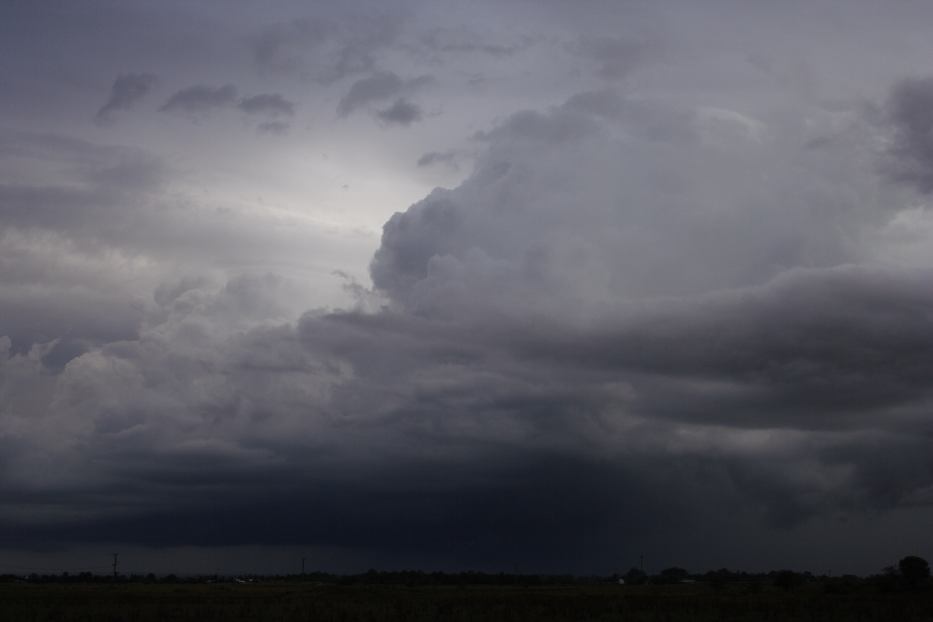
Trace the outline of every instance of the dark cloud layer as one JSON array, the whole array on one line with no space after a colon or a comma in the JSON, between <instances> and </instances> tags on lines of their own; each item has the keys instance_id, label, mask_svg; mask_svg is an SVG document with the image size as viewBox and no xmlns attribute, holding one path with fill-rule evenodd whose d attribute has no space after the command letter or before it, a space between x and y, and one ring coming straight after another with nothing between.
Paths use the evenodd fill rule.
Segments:
<instances>
[{"instance_id":1,"label":"dark cloud layer","mask_svg":"<svg viewBox=\"0 0 933 622\"><path fill-rule=\"evenodd\" d=\"M12 76L38 108L64 102L44 117L0 97L0 106L21 129L0 128L0 548L27 552L85 547L311 547L363 565L595 572L624 571L641 553L666 565L776 567L814 563L865 573L924 546L933 504L929 369L933 360L929 193L933 185L933 82L922 76L904 80L899 48L853 41L864 6L801 20L796 8L677 4L677 11L594 0L582 10L555 3L509 3L459 9L351 4L226 16L220 25L212 4L97 12L56 10L48 42L91 68L77 77L24 70L3 54L0 76ZM103 99L98 86L118 76L95 121L108 123L152 96L154 73L122 73L115 61L153 70L173 90L159 110L196 119L231 110L235 123L172 124L164 114L113 125L110 146L87 141L88 115ZM150 22L157 41L178 41L179 50L120 56L111 39L136 41ZM912 15L892 28L885 19L870 22L879 43L924 20ZM342 304L323 298L321 273L344 284ZM447 187L421 191L422 176L457 173ZM15 10L36 29L42 16L29 7ZM18 36L16 47L64 58ZM307 117L309 132L276 138ZM902 552L882 536L896 524ZM198 35L172 38L176 22Z\"/></svg>"},{"instance_id":2,"label":"dark cloud layer","mask_svg":"<svg viewBox=\"0 0 933 622\"><path fill-rule=\"evenodd\" d=\"M891 149L891 158L886 169L896 179L915 185L924 193L929 193L933 188L933 111L933 78L903 80L895 86L887 103L888 120L893 128L894 143Z\"/></svg>"},{"instance_id":3,"label":"dark cloud layer","mask_svg":"<svg viewBox=\"0 0 933 622\"><path fill-rule=\"evenodd\" d=\"M919 302L906 283L891 288L879 274L810 274L766 287L748 299L730 296L667 316L650 313L589 334L562 334L547 327L467 326L391 314L307 315L297 327L260 328L216 342L190 324L192 290L160 298L175 316L140 340L76 358L62 371L68 420L94 421L92 429L68 431L90 442L98 465L73 482L6 481L5 496L12 504L45 505L46 513L27 523L6 515L8 546L121 539L151 545L329 545L370 551L370 555L415 555L455 567L505 567L517 560L544 569L612 568L618 556L633 558L632 538L654 552L679 541L677 534L715 533L726 542L732 525L753 523L786 530L822 513L853 515L916 503L933 479L926 443L909 433L929 396L920 374L907 394L849 383L851 378L882 380L891 366L909 367L913 333L887 339L875 306L880 293L911 314L928 315L929 301ZM835 325L839 299L864 301L846 329L866 336L855 342L844 334L798 354L793 333ZM233 284L193 313L215 318L256 298L256 291ZM825 312L802 304L830 281ZM113 373L132 383L115 395L107 377ZM771 343L755 322L787 336ZM869 360L852 354L868 348L878 354ZM812 380L801 384L799 372L813 369ZM877 413L886 411L888 424L877 428ZM824 432L802 436L797 430L815 428ZM172 417L163 414L170 391ZM799 319L781 320L789 307ZM709 351L712 335L721 346ZM6 366L26 364L15 357Z\"/></svg>"}]
</instances>

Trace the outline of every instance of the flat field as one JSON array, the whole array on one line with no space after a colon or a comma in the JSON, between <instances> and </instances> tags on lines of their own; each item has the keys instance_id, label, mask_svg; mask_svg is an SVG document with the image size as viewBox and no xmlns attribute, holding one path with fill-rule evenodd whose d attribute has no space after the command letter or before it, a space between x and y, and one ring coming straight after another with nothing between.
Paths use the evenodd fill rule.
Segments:
<instances>
[{"instance_id":1,"label":"flat field","mask_svg":"<svg viewBox=\"0 0 933 622\"><path fill-rule=\"evenodd\" d=\"M933 620L933 595L930 591L886 594L869 591L832 595L815 586L805 586L787 592L769 587L751 590L736 585L717 589L705 585L632 587L615 585L548 587L434 586L426 587L268 583L252 584L0 584L0 618L3 622L220 621L286 621L299 620L332 622L511 621L560 622L657 621L789 621L890 622Z\"/></svg>"}]
</instances>

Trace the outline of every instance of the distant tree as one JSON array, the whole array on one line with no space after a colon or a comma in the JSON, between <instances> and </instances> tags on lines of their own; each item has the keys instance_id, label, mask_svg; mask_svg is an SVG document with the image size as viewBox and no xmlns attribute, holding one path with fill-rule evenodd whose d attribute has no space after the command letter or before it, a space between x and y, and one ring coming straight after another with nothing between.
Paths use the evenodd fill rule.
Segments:
<instances>
[{"instance_id":1,"label":"distant tree","mask_svg":"<svg viewBox=\"0 0 933 622\"><path fill-rule=\"evenodd\" d=\"M910 587L916 587L920 585L930 578L930 567L928 562L923 558L916 556L906 556L898 562L898 569L904 583Z\"/></svg>"}]
</instances>

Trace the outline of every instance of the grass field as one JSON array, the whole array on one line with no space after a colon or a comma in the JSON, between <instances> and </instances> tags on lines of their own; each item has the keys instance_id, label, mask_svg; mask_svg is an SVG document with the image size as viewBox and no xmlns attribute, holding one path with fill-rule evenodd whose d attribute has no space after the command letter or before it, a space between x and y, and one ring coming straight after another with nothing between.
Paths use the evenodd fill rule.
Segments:
<instances>
[{"instance_id":1,"label":"grass field","mask_svg":"<svg viewBox=\"0 0 933 622\"><path fill-rule=\"evenodd\" d=\"M469 586L457 587L353 586L271 583L246 585L224 584L12 584L0 585L0 620L7 622L215 621L219 622L309 620L335 622L397 622L490 620L495 621L716 621L735 620L748 621L789 620L857 622L882 621L889 622L933 620L933 595L929 592L882 594L878 593L830 594L808 587L787 592L771 588L753 591L739 588L715 589L704 585L682 586L632 586L507 587Z\"/></svg>"}]
</instances>

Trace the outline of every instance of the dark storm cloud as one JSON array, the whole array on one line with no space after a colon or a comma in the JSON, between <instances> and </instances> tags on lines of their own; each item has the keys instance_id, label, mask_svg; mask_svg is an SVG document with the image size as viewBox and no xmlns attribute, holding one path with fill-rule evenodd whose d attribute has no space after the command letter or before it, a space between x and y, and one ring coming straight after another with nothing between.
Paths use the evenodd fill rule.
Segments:
<instances>
[{"instance_id":1,"label":"dark storm cloud","mask_svg":"<svg viewBox=\"0 0 933 622\"><path fill-rule=\"evenodd\" d=\"M891 493L886 483L923 462L924 445L905 442L929 396L922 371L929 366L925 320L932 302L917 285L926 278L830 267L846 255L829 237L844 221L872 222L873 216L851 208L820 184L803 184L803 195L781 192L781 204L767 202L776 189L758 180L734 194L684 175L659 204L644 190L674 171L696 171L719 181L760 163L752 121L722 113L712 120L598 91L579 95L547 111L521 111L479 136L485 150L461 187L438 191L387 222L372 267L372 280L387 300L376 312L308 313L296 324L283 323L274 298L275 279L240 278L218 288L196 278L160 288L132 338L104 344L87 339L34 344L29 351L8 349L2 391L26 413L42 413L44 426L9 431L26 453L15 459L21 475L5 478L2 519L24 544L54 537L74 541L127 538L159 545L320 543L411 554L431 563L500 565L512 558L555 570L569 563L613 565L610 553L635 536L656 548L670 546L672 530L727 531L739 521L759 530L796 529L815 516L915 504L931 481L920 469ZM67 231L73 239L101 237L62 211L77 198L65 187L10 189L7 203L21 230ZM121 179L142 196L148 176L117 172L127 154L106 151L81 176L84 210L109 210ZM905 456L902 467L879 469L860 459L866 427L883 431L877 447L895 448ZM731 272L736 259L721 248L722 229L771 255ZM186 219L165 210L170 228L143 218L143 229L165 249ZM834 249L821 266L798 236L799 216L820 229L820 249ZM131 239L130 213L115 210L92 220L128 227L110 239ZM686 262L721 266L698 291ZM33 466L38 446L59 456L54 473ZM796 206L828 205L825 226ZM288 505L293 512L267 530L268 510ZM751 199L761 210L754 220L735 216ZM773 266L806 263L816 266L776 275ZM817 176L823 155L799 169ZM697 212L717 222L709 239ZM786 228L768 217L779 205ZM16 511L36 507L28 523Z\"/></svg>"},{"instance_id":2,"label":"dark storm cloud","mask_svg":"<svg viewBox=\"0 0 933 622\"><path fill-rule=\"evenodd\" d=\"M104 124L111 123L116 112L130 109L146 97L156 82L156 76L149 73L132 73L121 75L117 77L111 89L111 93L108 100L98 111L95 118L98 123Z\"/></svg>"},{"instance_id":3,"label":"dark storm cloud","mask_svg":"<svg viewBox=\"0 0 933 622\"><path fill-rule=\"evenodd\" d=\"M744 295L731 295L662 314L648 312L590 335L535 326L467 325L397 314L307 314L296 327L263 326L244 333L225 332L226 314L240 315L263 298L263 282L241 280L213 294L197 281L164 290L156 300L170 315L144 331L141 341L118 344L70 360L62 378L60 399L47 416L92 424L80 431L63 422L62 435L87 439L98 469L49 488L11 478L3 484L8 507L35 505L49 508L26 523L5 511L2 521L17 537L6 546L29 547L31 542L92 542L126 540L154 545L321 544L365 550L371 558L409 555L430 566L503 568L517 560L539 570L614 568L619 555L635 557L631 539L653 552L684 550L697 533L725 535L740 523L791 529L817 514L874 511L916 502L933 478L926 443L896 434L904 426L891 419L886 436L859 434L867 422L855 412L836 418L834 434L796 436L797 412L824 411L823 390L820 369L857 376L868 385L885 374L881 360L910 359L910 334L888 339L884 326L899 324L882 301L892 300L921 326L931 304L905 283L889 286L883 276L843 271L807 275ZM781 372L785 366L814 369L814 395L763 422L754 402L732 402L742 387L769 385L775 394L800 391L796 379ZM849 308L857 308L845 330L868 335L860 344L847 344L845 338L817 341ZM679 391L693 408L681 413L663 413L668 391ZM814 342L814 350L796 362L793 342ZM870 413L879 402L853 403L849 407ZM869 348L877 353L871 360L853 354ZM9 359L7 367L29 365L26 359ZM897 463L873 458L893 451ZM109 378L114 374L125 380L118 391ZM773 426L791 425L784 438ZM211 322L214 336L197 326Z\"/></svg>"},{"instance_id":4,"label":"dark storm cloud","mask_svg":"<svg viewBox=\"0 0 933 622\"><path fill-rule=\"evenodd\" d=\"M933 396L925 379L933 346L926 337L933 300L918 287L928 276L845 269L794 273L759 288L623 314L593 332L525 322L498 326L480 320L466 325L371 318L349 319L350 332L305 321L304 338L318 347L333 343L334 353L355 361L354 368L371 382L380 377L390 387L408 386L415 392L397 407L389 406L396 429L411 426L433 442L490 437L506 442L555 444L571 454L608 451L606 460L648 482L659 467L655 460L722 473L725 479L693 482L699 499L738 496L731 503L762 509L766 521L789 527L819 512L892 508L907 503L931 485L932 474L924 440L909 440L924 427L926 406ZM903 467L879 468L860 448L875 443L877 452L898 451L904 456ZM794 466L805 454L812 463L806 470L817 479L804 484ZM442 364L446 370L432 382L411 380ZM822 437L798 435L799 430L821 430ZM672 433L684 443L655 447L654 443L669 443ZM366 390L356 385L353 399L365 399ZM374 354L372 343L385 344L386 354ZM425 370L403 380L409 366ZM761 455L771 455L772 466L760 464ZM917 461L927 466L920 470L910 468ZM415 347L410 358L400 354Z\"/></svg>"},{"instance_id":5,"label":"dark storm cloud","mask_svg":"<svg viewBox=\"0 0 933 622\"><path fill-rule=\"evenodd\" d=\"M386 108L377 111L377 117L386 124L395 124L405 126L420 121L424 118L424 112L418 105L404 98L399 98Z\"/></svg>"},{"instance_id":6,"label":"dark storm cloud","mask_svg":"<svg viewBox=\"0 0 933 622\"><path fill-rule=\"evenodd\" d=\"M787 274L759 288L669 306L651 305L618 321L616 326L590 335L571 332L562 337L529 339L527 346L534 353L585 368L633 375L633 383L646 389L641 404L652 415L741 427L812 429L847 429L865 425L903 427L922 412L930 396L925 375L933 347L926 335L933 299L919 287L930 275L926 272L907 274L845 268ZM904 419L889 414L897 408Z\"/></svg>"},{"instance_id":7,"label":"dark storm cloud","mask_svg":"<svg viewBox=\"0 0 933 622\"><path fill-rule=\"evenodd\" d=\"M295 104L276 92L272 94L261 94L241 99L237 106L241 110L251 115L255 115L271 117L290 117L294 116L295 110Z\"/></svg>"},{"instance_id":8,"label":"dark storm cloud","mask_svg":"<svg viewBox=\"0 0 933 622\"><path fill-rule=\"evenodd\" d=\"M746 42L776 27L754 29L747 13L728 14L743 43L730 40L721 13L684 7L678 55L649 75L657 44L630 32L629 20L608 19L615 2L593 2L585 10L544 2L550 21L523 3L508 6L522 19L500 24L505 31L547 31L520 41L443 26L445 11L378 13L321 4L306 18L282 14L257 36L253 17L239 21L262 75L228 73L238 33L195 36L165 64L137 62L182 85L205 75L226 76L237 86L198 85L174 93L162 110L198 116L229 108L258 133L286 133L297 108L368 114L385 124L406 125L424 119L417 91L429 85L425 64L445 79L435 94L456 119L412 132L363 134L351 118L332 139L352 150L394 135L373 158L442 166L467 153L476 164L455 187L437 189L385 221L367 283L343 273L356 309L296 311L296 295L279 271L314 264L312 252L343 259L348 238L297 226L316 216L300 160L300 189L289 195L289 166L268 166L277 178L267 194L254 180L280 140L222 136L198 150L169 131L148 143L147 128L119 128L121 140L165 150L160 154L23 131L0 133L0 138L0 287L0 544L27 549L76 544L332 546L370 565L537 570L623 572L642 552L671 564L720 563L783 565L796 545L799 561L828 534L855 523L858 547L843 543L828 557L840 568L863 551L874 517L907 512L921 538L933 503L929 405L933 403L929 231L901 231L927 218L901 180L929 193L931 87L924 79L899 83L884 106L883 123L836 103L835 81L816 95L789 90L748 69ZM797 30L773 51L773 67L796 62L788 47L819 69L824 60ZM166 5L157 40L169 40L164 24L202 25L178 5ZM133 107L136 89L116 84L103 116ZM318 84L294 102L276 91L286 75ZM187 65L191 51L218 53L210 74ZM353 227L371 225L352 197L328 214L352 211ZM644 69L644 82L619 91L597 88ZM491 89L459 93L464 76L482 73ZM238 148L250 159L214 182ZM387 167L352 172L386 178ZM195 170L173 170L189 153ZM462 17L488 17L471 4ZM533 39L540 56L519 53Z\"/></svg>"},{"instance_id":9,"label":"dark storm cloud","mask_svg":"<svg viewBox=\"0 0 933 622\"><path fill-rule=\"evenodd\" d=\"M160 107L159 111L171 113L181 113L191 115L201 115L220 108L231 107L236 103L237 91L235 86L229 84L221 86L196 85L177 91Z\"/></svg>"},{"instance_id":10,"label":"dark storm cloud","mask_svg":"<svg viewBox=\"0 0 933 622\"><path fill-rule=\"evenodd\" d=\"M890 150L890 158L886 164L885 170L895 179L912 184L925 194L933 191L933 79L929 78L903 80L893 87L887 103L887 116L894 133L894 143Z\"/></svg>"},{"instance_id":11,"label":"dark storm cloud","mask_svg":"<svg viewBox=\"0 0 933 622\"><path fill-rule=\"evenodd\" d=\"M800 276L804 284L779 284L748 296L730 296L657 318L653 312L592 335L561 334L542 326L465 325L389 313L306 315L297 327L264 327L216 339L191 329L224 309L235 314L262 297L255 282L233 283L215 296L195 282L157 297L171 315L139 343L119 344L72 361L66 371L65 415L93 421L90 447L102 471L63 487L29 492L8 481L4 497L17 504L57 498L73 515L51 514L26 526L6 515L3 522L20 536L14 547L36 540L82 542L126 539L155 545L322 544L419 557L432 565L503 567L517 559L538 569L614 568L616 555L633 555L632 538L654 551L685 546L696 533L725 533L742 522L789 530L821 512L856 513L914 503L933 478L925 443L896 434L903 426L892 420L885 435L860 435L866 424L856 416L837 418L836 432L806 437L772 428L797 422L793 413L774 414L764 434L753 404L733 404L713 380L751 386L770 382L778 393L799 388L780 372L782 346L769 343L755 322L778 334L799 331L800 319L782 320L787 305L800 317L818 317L798 338L814 340L839 318L818 319L860 299L852 330L884 334L872 325L891 321L879 299L902 297L904 312L928 316L929 300L918 300L906 283L887 290L881 275L831 273ZM841 338L839 346L819 346L802 365L837 367L848 357L844 374L859 373L866 382L883 374L872 360L863 365ZM677 418L650 411L664 402L647 377L704 404ZM906 354L902 345L869 337L864 345L893 361ZM111 386L106 377L115 373L128 381L101 410L94 393ZM707 305L736 305L735 316L751 317L747 326L706 310ZM711 332L696 325L715 320L722 348L709 354ZM825 404L817 392L794 408L822 410ZM767 374L767 364L743 368L749 361L773 359L777 376ZM897 450L897 463L866 458ZM171 393L173 415L166 418L162 396ZM732 409L731 428L716 423L731 418L713 409ZM683 342L685 364L669 342ZM870 412L878 403L850 406ZM223 424L236 411L237 427ZM170 361L176 374L159 371Z\"/></svg>"},{"instance_id":12,"label":"dark storm cloud","mask_svg":"<svg viewBox=\"0 0 933 622\"><path fill-rule=\"evenodd\" d=\"M371 559L385 558L385 563L395 567L414 557L433 567L502 569L512 567L519 559L524 568L540 568L554 571L583 570L592 565L613 568L620 554L634 559L638 554L624 540L663 528L674 529L687 527L677 510L683 501L650 488L676 478L676 469L664 468L649 482L638 478L645 473L628 472L599 462L548 454L525 453L516 455L490 455L486 466L469 468L476 480L465 477L464 466L431 461L396 464L386 470L355 472L353 477L336 476L330 483L310 476L299 481L303 493L297 497L290 488L260 483L281 481L290 471L277 469L244 474L238 487L247 489L245 496L233 494L232 471L213 481L205 474L187 488L215 498L214 506L204 504L92 521L69 521L54 530L40 523L17 531L28 540L97 542L107 537L164 546L185 542L218 545L241 543L304 545L322 544L367 551ZM152 479L130 467L134 475L154 489L179 490L185 473L210 471L222 463L181 463L178 480ZM269 517L276 516L276 529L269 529ZM23 543L12 539L5 544L16 548ZM435 552L445 550L445 561L439 561ZM164 528L167 523L177 526L174 534ZM671 517L649 524L655 515Z\"/></svg>"},{"instance_id":13,"label":"dark storm cloud","mask_svg":"<svg viewBox=\"0 0 933 622\"><path fill-rule=\"evenodd\" d=\"M101 361L96 354L76 361L67 369L70 417L97 403L94 393L108 386L94 375L118 373L132 384L112 395L115 401L93 415L92 450L104 471L51 487L4 485L10 504L37 504L53 499L70 509L62 515L53 508L25 525L5 513L2 521L19 535L7 546L29 546L29 542L132 540L151 544L318 543L420 556L431 564L474 565L495 568L521 560L536 567L584 569L594 562L612 567L615 549L635 534L654 542L663 530L689 527L685 520L658 521L657 516L679 517L701 497L725 502L732 494L731 468L694 456L661 458L652 452L616 457L592 447L598 457L580 455L573 445L549 445L567 431L579 440L580 424L603 397L589 398L568 386L538 387L533 368L510 380L517 371L484 362L486 347L471 347L444 327L402 317L308 316L302 323L299 349L290 329L260 329L243 336L220 360L200 346L183 349L158 337L175 331L156 330L144 343L110 347ZM339 368L339 359L351 361L361 377L328 404L308 394L309 382ZM234 406L247 425L267 428L259 437L226 437L218 426ZM294 422L313 434L296 436L290 425L279 432L267 426L287 414L294 399L304 404L305 413ZM170 419L159 413L162 393L172 385L180 398ZM231 373L239 398L203 389ZM169 355L178 374L161 374L153 356ZM221 364L213 380L196 371L204 359ZM330 439L355 437L355 446L338 449ZM709 474L719 471L720 491L709 489ZM438 365L450 366L451 375L429 378ZM770 475L745 473L761 488ZM214 428L209 437L193 431L192 425ZM269 510L290 507L287 521ZM329 362L314 371L323 347ZM401 379L403 394L384 391ZM192 342L191 329L174 337ZM694 487L699 476L708 484L702 491ZM482 358L457 355L469 348ZM276 529L268 529L269 516L275 516ZM246 299L228 299L235 309Z\"/></svg>"}]
</instances>

